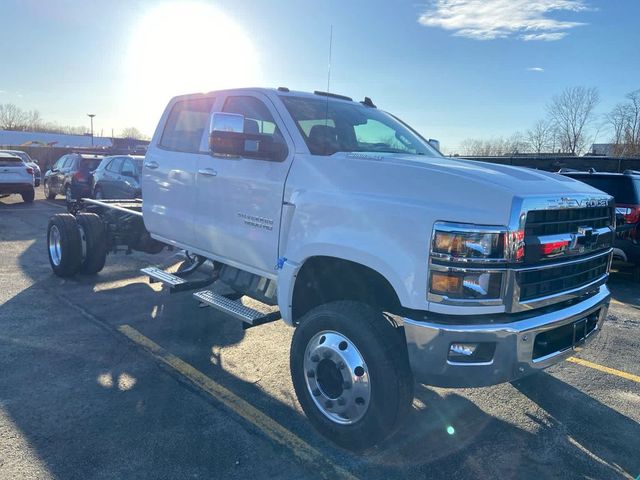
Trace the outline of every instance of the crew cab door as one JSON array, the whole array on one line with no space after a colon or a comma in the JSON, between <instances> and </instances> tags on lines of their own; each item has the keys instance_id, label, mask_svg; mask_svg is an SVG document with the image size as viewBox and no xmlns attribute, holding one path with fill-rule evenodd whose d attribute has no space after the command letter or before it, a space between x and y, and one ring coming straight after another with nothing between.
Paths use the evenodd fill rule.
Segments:
<instances>
[{"instance_id":1,"label":"crew cab door","mask_svg":"<svg viewBox=\"0 0 640 480\"><path fill-rule=\"evenodd\" d=\"M239 157L212 155L199 157L197 181L198 203L196 222L196 241L198 247L221 260L254 273L273 276L278 256L278 242L285 180L293 157L292 141L271 101L261 93L244 93L236 95L230 93L219 99L214 110L243 115L245 119L244 127L245 133L256 133L273 135L279 142L289 145L286 153L278 161L254 157L249 153Z\"/></svg>"},{"instance_id":2,"label":"crew cab door","mask_svg":"<svg viewBox=\"0 0 640 480\"><path fill-rule=\"evenodd\" d=\"M157 131L145 157L142 173L143 209L143 217L146 227L154 237L185 248L193 247L194 239L194 223L197 198L196 191L196 170L201 157L209 157L208 151L201 151L201 145L207 133L210 114L214 97L198 96L197 97L180 99L170 104L160 123L160 131Z\"/></svg>"}]
</instances>

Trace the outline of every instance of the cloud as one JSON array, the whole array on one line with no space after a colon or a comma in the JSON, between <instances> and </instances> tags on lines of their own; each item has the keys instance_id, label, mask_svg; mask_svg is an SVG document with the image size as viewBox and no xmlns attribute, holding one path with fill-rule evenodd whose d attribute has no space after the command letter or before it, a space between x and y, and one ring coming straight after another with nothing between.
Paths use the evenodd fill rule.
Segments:
<instances>
[{"instance_id":1,"label":"cloud","mask_svg":"<svg viewBox=\"0 0 640 480\"><path fill-rule=\"evenodd\" d=\"M527 68L528 71L539 72L543 72L544 70L544 68L540 67L531 67Z\"/></svg>"},{"instance_id":2,"label":"cloud","mask_svg":"<svg viewBox=\"0 0 640 480\"><path fill-rule=\"evenodd\" d=\"M437 27L454 32L454 35L479 40L487 40L515 37L525 41L556 41L565 37L568 30L586 24L579 22L558 20L550 17L549 13L559 11L571 12L575 13L590 10L583 0L430 0L427 9L419 18L419 23L428 27Z\"/></svg>"}]
</instances>

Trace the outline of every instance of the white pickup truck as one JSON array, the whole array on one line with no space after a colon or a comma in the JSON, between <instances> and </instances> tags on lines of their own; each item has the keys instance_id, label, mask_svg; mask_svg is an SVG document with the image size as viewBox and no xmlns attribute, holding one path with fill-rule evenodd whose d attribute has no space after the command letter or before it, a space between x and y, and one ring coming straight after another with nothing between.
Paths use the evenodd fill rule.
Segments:
<instances>
[{"instance_id":1,"label":"white pickup truck","mask_svg":"<svg viewBox=\"0 0 640 480\"><path fill-rule=\"evenodd\" d=\"M154 281L162 281L174 291L192 289L198 302L220 309L252 326L279 319L296 328L291 345L290 364L293 384L304 412L321 433L344 447L360 451L378 442L392 432L411 405L414 381L444 387L484 386L511 381L539 371L563 359L599 331L607 314L610 295L607 286L615 217L612 197L569 178L539 171L446 158L401 120L377 108L369 98L361 102L325 92L301 93L282 88L230 90L176 97L169 101L145 157L141 181L145 202L80 200L74 214L56 214L49 223L48 248L52 269L61 276L100 271L107 251L124 244L130 249L158 252L166 244L189 252L187 266L173 275L152 266L142 270ZM204 287L215 282L225 285L231 296ZM243 304L244 295L272 310ZM205 278L195 278L205 263L210 269Z\"/></svg>"}]
</instances>

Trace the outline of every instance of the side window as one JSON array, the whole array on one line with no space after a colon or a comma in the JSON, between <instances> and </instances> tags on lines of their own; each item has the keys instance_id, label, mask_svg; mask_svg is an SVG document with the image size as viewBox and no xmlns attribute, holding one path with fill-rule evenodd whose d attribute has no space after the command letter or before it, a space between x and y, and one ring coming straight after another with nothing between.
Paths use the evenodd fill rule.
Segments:
<instances>
[{"instance_id":1,"label":"side window","mask_svg":"<svg viewBox=\"0 0 640 480\"><path fill-rule=\"evenodd\" d=\"M117 157L113 159L112 159L106 168L109 171L113 173L119 173L121 164L122 164L122 159L121 157Z\"/></svg>"},{"instance_id":2,"label":"side window","mask_svg":"<svg viewBox=\"0 0 640 480\"><path fill-rule=\"evenodd\" d=\"M264 103L260 100L254 97L244 96L237 96L235 97L230 97L226 100L223 111L229 113L242 114L245 118L245 133L256 134L260 134L279 135L279 133L273 117Z\"/></svg>"},{"instance_id":3,"label":"side window","mask_svg":"<svg viewBox=\"0 0 640 480\"><path fill-rule=\"evenodd\" d=\"M215 99L211 97L181 101L176 103L173 107L168 117L159 145L169 150L195 153L199 151L201 139L203 134L207 128L211 109Z\"/></svg>"},{"instance_id":4,"label":"side window","mask_svg":"<svg viewBox=\"0 0 640 480\"><path fill-rule=\"evenodd\" d=\"M67 155L63 156L55 162L55 163L52 168L52 169L56 169L60 170L65 161L66 157L66 156Z\"/></svg>"},{"instance_id":5,"label":"side window","mask_svg":"<svg viewBox=\"0 0 640 480\"><path fill-rule=\"evenodd\" d=\"M134 176L136 172L135 168L133 164L130 160L126 159L125 159L122 164L121 171L122 175Z\"/></svg>"},{"instance_id":6,"label":"side window","mask_svg":"<svg viewBox=\"0 0 640 480\"><path fill-rule=\"evenodd\" d=\"M264 103L257 98L249 96L234 96L227 99L224 106L223 111L227 113L241 114L245 117L244 132L250 134L256 134L269 135L276 139L281 143L285 143L272 115ZM245 150L248 152L258 152L259 148L259 140L245 140ZM285 154L280 160L284 160Z\"/></svg>"}]
</instances>

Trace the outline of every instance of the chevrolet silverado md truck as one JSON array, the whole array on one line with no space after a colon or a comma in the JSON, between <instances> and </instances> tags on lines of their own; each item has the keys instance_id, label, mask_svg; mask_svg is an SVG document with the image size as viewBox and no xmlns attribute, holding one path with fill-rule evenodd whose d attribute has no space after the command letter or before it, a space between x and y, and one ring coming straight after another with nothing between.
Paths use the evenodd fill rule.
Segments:
<instances>
[{"instance_id":1,"label":"chevrolet silverado md truck","mask_svg":"<svg viewBox=\"0 0 640 480\"><path fill-rule=\"evenodd\" d=\"M169 102L149 147L140 177L144 200L79 200L72 213L52 216L48 229L48 253L55 274L97 273L104 265L106 253L124 245L129 250L157 252L165 246L186 250L188 259L176 274L152 266L142 270L151 280L164 282L172 291L193 290L195 299L254 326L279 319L295 328L289 360L293 384L304 413L320 432L341 446L359 451L378 442L392 432L411 405L414 381L444 387L485 386L519 379L562 360L599 332L606 317L610 296L607 286L615 218L613 198L591 187L566 177L539 171L446 158L403 121L377 108L369 98L361 102L325 92L301 93L282 88L230 90L176 97Z\"/></svg>"}]
</instances>

